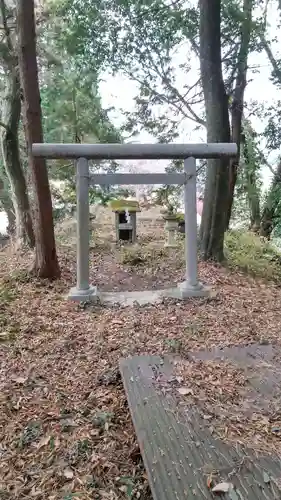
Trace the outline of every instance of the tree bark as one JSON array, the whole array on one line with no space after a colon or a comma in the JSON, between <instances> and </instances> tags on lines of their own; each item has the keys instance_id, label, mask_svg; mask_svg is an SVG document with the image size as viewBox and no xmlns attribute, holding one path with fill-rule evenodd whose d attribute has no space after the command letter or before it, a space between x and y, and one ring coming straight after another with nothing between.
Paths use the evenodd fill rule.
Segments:
<instances>
[{"instance_id":1,"label":"tree bark","mask_svg":"<svg viewBox=\"0 0 281 500\"><path fill-rule=\"evenodd\" d=\"M244 105L244 94L247 82L247 70L249 46L252 27L252 18L253 0L244 0L243 5L243 20L241 25L240 46L238 55L237 74L231 109L231 132L232 142L236 142L238 150L236 158L231 159L230 163L229 182L229 200L227 212L227 218L226 223L228 228L229 226L231 215L234 196L234 192L237 180L237 175L240 158L240 150L242 126L242 121Z\"/></svg>"},{"instance_id":2,"label":"tree bark","mask_svg":"<svg viewBox=\"0 0 281 500\"><path fill-rule=\"evenodd\" d=\"M262 215L261 222L260 231L260 235L270 240L272 231L273 231L275 223L275 217L277 208L280 203L281 181L281 158L280 160L277 169L275 173L267 199L265 205Z\"/></svg>"},{"instance_id":3,"label":"tree bark","mask_svg":"<svg viewBox=\"0 0 281 500\"><path fill-rule=\"evenodd\" d=\"M11 188L12 198L15 216L15 241L18 248L26 244L33 249L35 242L26 181L20 157L18 134L21 110L20 87L19 77L17 68L10 68L6 76L7 82L6 105L3 106L3 122L5 125L3 133L1 135L1 145L4 165Z\"/></svg>"},{"instance_id":4,"label":"tree bark","mask_svg":"<svg viewBox=\"0 0 281 500\"><path fill-rule=\"evenodd\" d=\"M45 158L34 158L32 154L32 143L43 143L42 115L40 97L36 51L36 40L34 6L34 0L18 0L18 28L19 60L20 73L24 99L24 105L25 127L28 150L29 163L32 176L32 181L34 193L34 201L35 207L34 222L36 245L36 257L34 265L34 270L39 277L52 279L60 276L60 270L57 257L55 242L51 195L46 164Z\"/></svg>"},{"instance_id":5,"label":"tree bark","mask_svg":"<svg viewBox=\"0 0 281 500\"><path fill-rule=\"evenodd\" d=\"M228 99L226 94L222 75L221 54L221 0L200 0L200 65L205 104L208 142L230 142L230 128L228 110ZM212 259L219 261L223 260L224 256L223 250L224 234L226 227L226 214L228 203L229 159L219 159L217 160L209 160L208 164L204 196L204 201L200 232L200 252L203 260Z\"/></svg>"}]
</instances>

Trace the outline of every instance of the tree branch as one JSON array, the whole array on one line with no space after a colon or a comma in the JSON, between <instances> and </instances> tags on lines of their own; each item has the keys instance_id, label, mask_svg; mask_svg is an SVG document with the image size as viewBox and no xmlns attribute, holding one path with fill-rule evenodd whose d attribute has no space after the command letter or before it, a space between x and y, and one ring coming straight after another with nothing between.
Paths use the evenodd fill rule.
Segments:
<instances>
[{"instance_id":1,"label":"tree branch","mask_svg":"<svg viewBox=\"0 0 281 500\"><path fill-rule=\"evenodd\" d=\"M153 60L150 53L148 56L153 67L155 72L162 81L166 86L177 98L187 109L191 115L191 117L186 114L186 117L198 123L203 126L206 126L206 122L202 119L195 113L190 105L179 92L171 83L167 77L163 64L160 53L156 49L156 52L159 58L160 66L161 64L162 75L158 67ZM170 104L175 105L175 102ZM183 112L182 108L179 109Z\"/></svg>"},{"instance_id":2,"label":"tree branch","mask_svg":"<svg viewBox=\"0 0 281 500\"><path fill-rule=\"evenodd\" d=\"M276 60L271 50L269 43L267 42L263 33L260 34L260 39L264 49L271 64L275 75L277 78L280 85L281 83L281 69L280 69Z\"/></svg>"},{"instance_id":3,"label":"tree branch","mask_svg":"<svg viewBox=\"0 0 281 500\"><path fill-rule=\"evenodd\" d=\"M275 171L266 158L262 151L257 147L258 154L259 154L263 163L268 167L275 178L279 181L281 180L278 176L277 171Z\"/></svg>"}]
</instances>

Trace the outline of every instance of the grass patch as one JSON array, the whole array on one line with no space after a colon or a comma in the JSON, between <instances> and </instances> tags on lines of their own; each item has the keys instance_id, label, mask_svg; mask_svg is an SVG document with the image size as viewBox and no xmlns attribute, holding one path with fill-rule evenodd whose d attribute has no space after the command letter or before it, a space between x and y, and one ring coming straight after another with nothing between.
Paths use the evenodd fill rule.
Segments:
<instances>
[{"instance_id":1,"label":"grass patch","mask_svg":"<svg viewBox=\"0 0 281 500\"><path fill-rule=\"evenodd\" d=\"M114 246L114 242L109 240L109 239L96 238L92 238L90 241L90 248L91 252L96 253L101 253L99 252L108 253L112 251L113 251Z\"/></svg>"},{"instance_id":2,"label":"grass patch","mask_svg":"<svg viewBox=\"0 0 281 500\"><path fill-rule=\"evenodd\" d=\"M167 257L168 253L167 249L163 248L159 248L151 246L146 245L146 246L135 245L131 246L121 247L120 258L120 262L125 265L134 266L144 265L150 263L155 262L166 257Z\"/></svg>"},{"instance_id":3,"label":"grass patch","mask_svg":"<svg viewBox=\"0 0 281 500\"><path fill-rule=\"evenodd\" d=\"M245 272L254 276L276 281L281 279L281 255L271 243L250 232L240 231L234 230L236 231L229 231L225 237L225 254L229 265L234 268L238 268Z\"/></svg>"},{"instance_id":4,"label":"grass patch","mask_svg":"<svg viewBox=\"0 0 281 500\"><path fill-rule=\"evenodd\" d=\"M12 302L17 296L16 278L15 280L12 275L8 278L4 279L3 278L1 283L0 284L0 302L1 306L5 306Z\"/></svg>"},{"instance_id":5,"label":"grass patch","mask_svg":"<svg viewBox=\"0 0 281 500\"><path fill-rule=\"evenodd\" d=\"M20 327L19 323L11 315L11 309L10 305L18 296L19 292L17 286L17 281L22 282L26 282L27 278L25 271L15 271L8 277L2 278L0 285L0 344L4 342L10 342L15 339Z\"/></svg>"}]
</instances>

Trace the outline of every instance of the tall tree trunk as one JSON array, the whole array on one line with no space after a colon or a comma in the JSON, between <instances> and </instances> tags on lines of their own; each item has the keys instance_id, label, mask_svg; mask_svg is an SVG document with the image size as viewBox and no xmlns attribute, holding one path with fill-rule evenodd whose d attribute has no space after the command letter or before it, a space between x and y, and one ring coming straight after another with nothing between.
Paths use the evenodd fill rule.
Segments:
<instances>
[{"instance_id":1,"label":"tall tree trunk","mask_svg":"<svg viewBox=\"0 0 281 500\"><path fill-rule=\"evenodd\" d=\"M221 54L221 0L200 0L200 64L205 103L207 130L207 138L209 142L230 142L230 128L228 110L228 99L226 94L222 75ZM224 234L226 227L226 214L228 203L229 159L222 158L208 161L203 210L200 231L200 252L204 260L213 259L219 261L223 260L223 252Z\"/></svg>"},{"instance_id":2,"label":"tall tree trunk","mask_svg":"<svg viewBox=\"0 0 281 500\"><path fill-rule=\"evenodd\" d=\"M15 215L15 238L17 247L27 244L33 249L35 241L31 217L27 186L25 177L20 158L18 134L21 110L20 87L19 77L17 68L11 68L6 76L7 80L7 86L6 101L3 107L3 122L5 125L4 131L1 135L1 145L4 165L11 188L12 198Z\"/></svg>"},{"instance_id":3,"label":"tall tree trunk","mask_svg":"<svg viewBox=\"0 0 281 500\"><path fill-rule=\"evenodd\" d=\"M42 116L38 76L38 72L36 52L36 40L34 6L34 0L18 0L18 27L19 61L21 80L23 90L24 102L25 126L30 169L32 173L32 180L34 192L35 211L34 216L34 223L36 243L36 256L34 269L38 276L51 279L61 276L57 256L55 242L51 195L45 158L34 158L32 154L32 143L43 143Z\"/></svg>"},{"instance_id":4,"label":"tall tree trunk","mask_svg":"<svg viewBox=\"0 0 281 500\"><path fill-rule=\"evenodd\" d=\"M250 39L252 27L252 18L253 0L244 0L243 5L243 20L241 24L240 47L238 55L237 70L237 74L231 109L231 133L232 141L236 143L238 149L236 158L230 160L229 193L229 200L227 212L227 221L226 219L227 229L229 226L234 196L234 192L237 180L237 174L240 158L240 149L243 111L244 105L244 94L247 82L247 67L249 48Z\"/></svg>"},{"instance_id":5,"label":"tall tree trunk","mask_svg":"<svg viewBox=\"0 0 281 500\"><path fill-rule=\"evenodd\" d=\"M270 241L271 234L274 228L276 211L280 202L281 194L281 158L280 160L277 169L273 178L271 186L265 205L262 215L261 222L260 231L260 235L265 237Z\"/></svg>"}]
</instances>

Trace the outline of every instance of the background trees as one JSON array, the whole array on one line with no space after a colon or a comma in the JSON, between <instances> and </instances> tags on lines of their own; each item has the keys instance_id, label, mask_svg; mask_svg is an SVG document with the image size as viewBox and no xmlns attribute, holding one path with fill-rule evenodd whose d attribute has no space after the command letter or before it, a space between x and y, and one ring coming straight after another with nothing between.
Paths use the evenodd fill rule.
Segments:
<instances>
[{"instance_id":1,"label":"background trees","mask_svg":"<svg viewBox=\"0 0 281 500\"><path fill-rule=\"evenodd\" d=\"M76 45L83 67L89 67L93 56L102 69L127 76L137 84L138 93L135 97L135 109L128 113L124 129L127 134L134 136L144 129L160 141L180 140L187 129L203 127L207 136L217 140L219 136L238 144L238 157L221 170L218 183L226 186L226 168L228 172L228 199L223 200L225 188L221 189L216 210L214 206L216 184L210 182L212 167L215 162L210 162L207 171L207 185L205 193L205 207L201 230L201 252L206 257L222 258L223 233L230 223L234 198L242 197L241 182L244 177L243 124L244 120L250 120L253 113L263 120L268 112L249 99L245 103L245 92L248 83L247 79L259 79L259 68L253 64L254 55L264 51L272 65L274 83L278 84L278 61L274 55L276 41L270 39L270 26L268 20L268 10L277 6L276 2L225 0L212 4L212 12L216 14L217 29L209 33L202 26L210 3L199 2L201 8L197 9L194 2L175 1L165 2L159 0L151 2L108 2L104 0L94 3L70 2L66 0L62 7L69 30L62 37L66 46ZM211 82L214 77L220 80L220 93L216 97L216 117L217 125L223 108L224 123L220 128L220 133L215 132L214 122L210 125L210 113L215 102L209 103ZM256 164L257 173L268 164L266 158L273 148L267 148ZM216 60L209 60L208 78L206 58L210 44L214 47L218 46ZM265 148L266 127L256 139L261 149ZM248 209L253 210L253 194L246 196ZM221 219L221 206L226 207L225 230ZM218 235L212 239L210 227ZM253 181L253 174L248 179L248 184ZM218 237L221 242L217 251ZM249 59L251 72L249 78ZM243 194L247 187L244 183ZM212 198L212 204L207 203Z\"/></svg>"},{"instance_id":2,"label":"background trees","mask_svg":"<svg viewBox=\"0 0 281 500\"><path fill-rule=\"evenodd\" d=\"M192 132L213 141L235 141L238 146L238 156L232 162L214 161L199 164L200 191L204 193L204 208L200 233L201 254L206 259L222 260L224 235L228 227L238 222L268 238L278 234L280 223L280 181L278 157L281 143L280 122L280 98L281 73L277 42L272 35L269 12L278 9L277 0L217 0L196 2L183 0L147 0L141 3L134 0L111 2L107 0L52 0L35 2L36 48L44 137L45 141L90 142L116 142L138 138L144 131L157 141L192 141ZM33 226L38 239L38 227L47 234L46 245L54 249L49 183L56 215L70 209L74 202L74 165L67 162L52 162L45 168L36 168L34 172L45 172L43 182L31 176L32 165L25 139L32 140L28 123L22 120L22 108L27 98L26 76L20 86L18 59L29 56L22 49L23 21L26 15L18 17L16 7L33 10L32 4L11 0L1 0L0 84L2 157L0 165L1 205L8 215L10 230L14 227L18 245L34 245ZM134 82L136 90L133 107L124 111L114 125L111 120L113 109L104 109L101 94L105 79L120 74ZM268 105L251 99L250 88L253 80L259 81L262 71L255 63L255 57L263 52L271 71L271 79L276 95ZM92 200L106 199L112 194L95 188L92 192ZM117 163L92 164L91 169L116 170ZM273 181L266 191L261 184L266 170ZM38 216L38 192L46 197ZM181 162L174 162L166 168L181 170ZM28 81L31 89L35 89L35 71ZM28 97L35 99L33 90ZM255 131L258 116L260 125Z\"/></svg>"}]
</instances>

